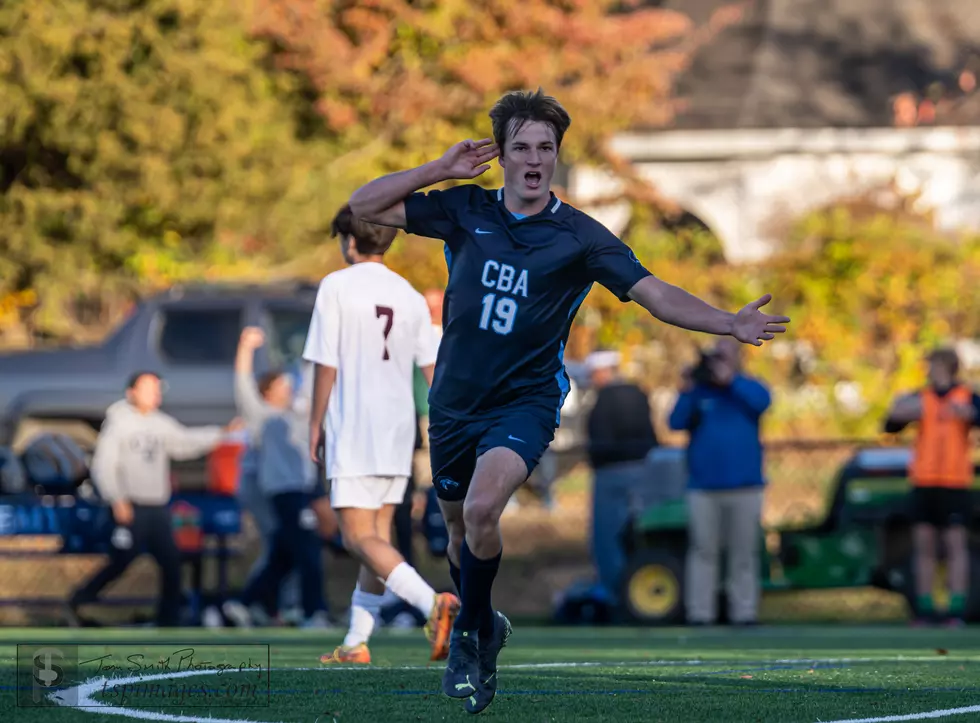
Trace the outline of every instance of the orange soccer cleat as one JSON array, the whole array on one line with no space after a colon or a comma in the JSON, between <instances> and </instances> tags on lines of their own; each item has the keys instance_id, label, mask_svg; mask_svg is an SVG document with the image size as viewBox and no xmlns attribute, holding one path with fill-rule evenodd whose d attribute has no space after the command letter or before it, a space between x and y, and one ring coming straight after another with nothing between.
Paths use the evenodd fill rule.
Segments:
<instances>
[{"instance_id":1,"label":"orange soccer cleat","mask_svg":"<svg viewBox=\"0 0 980 723\"><path fill-rule=\"evenodd\" d=\"M459 598L451 593L438 593L428 621L425 626L425 633L432 646L431 661L445 660L448 656L450 636L455 619L459 612L460 606Z\"/></svg>"},{"instance_id":2,"label":"orange soccer cleat","mask_svg":"<svg viewBox=\"0 0 980 723\"><path fill-rule=\"evenodd\" d=\"M371 664L371 657L368 647L364 642L355 646L349 648L342 645L338 646L331 654L325 654L320 657L321 664Z\"/></svg>"}]
</instances>

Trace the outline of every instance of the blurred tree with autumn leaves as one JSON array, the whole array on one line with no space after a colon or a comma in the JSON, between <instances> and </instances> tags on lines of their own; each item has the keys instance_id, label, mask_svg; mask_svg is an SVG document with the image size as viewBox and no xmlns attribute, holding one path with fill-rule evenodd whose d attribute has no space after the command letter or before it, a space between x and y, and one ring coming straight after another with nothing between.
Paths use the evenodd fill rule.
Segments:
<instances>
[{"instance_id":1,"label":"blurred tree with autumn leaves","mask_svg":"<svg viewBox=\"0 0 980 723\"><path fill-rule=\"evenodd\" d=\"M664 125L673 115L672 83L698 42L733 17L731 12L718 14L714 23L696 30L687 17L674 12L607 0L487 0L476 4L462 0L257 0L252 35L270 39L283 51L276 55L277 67L298 71L310 80L317 93L316 106L324 121L323 135L341 139L360 155L364 176L419 165L463 138L489 136L488 110L506 89L543 87L558 96L569 110L574 122L562 148L565 162L611 160L605 141L613 133L628 127Z\"/></svg>"},{"instance_id":2,"label":"blurred tree with autumn leaves","mask_svg":"<svg viewBox=\"0 0 980 723\"><path fill-rule=\"evenodd\" d=\"M266 71L267 49L246 37L240 12L232 3L201 0L65 0L56 4L14 0L0 6L0 309L37 301L36 310L2 317L4 336L76 337L117 313L119 301L188 277L248 274L253 261L270 249L277 255L296 253L322 239L320 231L329 220L323 189L333 185L331 143L304 144L297 136L294 112L305 92L301 81L285 73Z\"/></svg>"},{"instance_id":3,"label":"blurred tree with autumn leaves","mask_svg":"<svg viewBox=\"0 0 980 723\"><path fill-rule=\"evenodd\" d=\"M826 396L826 423L848 432L862 432L892 386L912 381L919 346L946 336L974 336L980 323L970 293L980 269L977 239L952 243L917 216L838 209L816 214L787 230L787 250L759 268L726 266L705 234L667 231L657 220L664 203L603 142L618 129L666 125L676 109L671 84L698 45L739 13L734 4L697 29L684 16L626 0L248 0L63 0L58 3L6 0L0 11L0 346L24 345L34 339L85 340L101 335L133 299L180 280L322 276L342 263L326 232L333 213L355 187L378 174L422 163L462 138L489 135L488 107L506 89L541 86L565 102L574 120L563 150L563 161L603 165L619 174L635 212L625 238L653 271L718 304L735 308L768 289L795 320L791 337L813 351L803 371L797 353L751 353L750 365L777 383L816 388ZM597 344L627 346L643 362L647 384L671 384L697 337L652 321L634 305L623 305L597 287L576 324L570 356ZM446 270L438 242L399 238L390 262L420 288L445 283ZM833 386L844 379L875 393L862 413L841 409ZM775 418L789 430L808 423L783 403ZM479 179L488 186L500 183L499 168Z\"/></svg>"},{"instance_id":4,"label":"blurred tree with autumn leaves","mask_svg":"<svg viewBox=\"0 0 980 723\"><path fill-rule=\"evenodd\" d=\"M980 338L980 297L974 291L980 284L980 235L940 232L918 198L882 187L786 222L782 250L759 264L732 266L709 261L715 254L707 239L652 231L649 224L638 227L629 240L638 255L656 273L722 307L735 309L769 291L775 298L768 308L793 318L789 333L760 349L745 347L745 365L779 389L772 412L766 420L768 434L779 437L874 436L893 397L925 383L923 353L934 346ZM676 385L683 365L692 362L692 335L634 314L619 313L619 303L606 291L591 294L602 315L601 329L607 343L632 336L636 343L631 353L649 386ZM980 384L976 371L966 370L967 379Z\"/></svg>"},{"instance_id":5,"label":"blurred tree with autumn leaves","mask_svg":"<svg viewBox=\"0 0 980 723\"><path fill-rule=\"evenodd\" d=\"M56 4L11 0L0 7L0 290L5 343L25 342L28 337L80 338L91 325L118 316L117 301L187 278L325 273L338 258L322 248L331 215L357 185L376 175L429 160L463 137L487 135L489 104L506 89L540 84L561 95L576 121L566 149L570 159L599 160L607 133L636 123L659 124L671 116L670 82L698 36L684 16L666 11L620 7L614 13L612 1L496 0L487 1L343 0L65 0ZM418 258L440 257L431 242L404 261L413 268L434 268ZM482 182L500 180L491 172Z\"/></svg>"}]
</instances>

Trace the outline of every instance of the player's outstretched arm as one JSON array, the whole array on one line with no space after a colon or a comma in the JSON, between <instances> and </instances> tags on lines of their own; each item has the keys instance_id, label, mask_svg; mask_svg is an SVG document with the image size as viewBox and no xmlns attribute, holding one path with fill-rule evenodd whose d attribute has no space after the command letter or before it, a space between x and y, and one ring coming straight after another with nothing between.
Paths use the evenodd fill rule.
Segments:
<instances>
[{"instance_id":1,"label":"player's outstretched arm","mask_svg":"<svg viewBox=\"0 0 980 723\"><path fill-rule=\"evenodd\" d=\"M355 216L372 223L404 229L407 223L405 210L404 199L416 192L427 187L447 180L475 178L491 168L488 162L500 154L497 145L489 138L476 141L468 140L455 144L440 158L410 170L389 174L374 180L355 191L348 202Z\"/></svg>"},{"instance_id":2,"label":"player's outstretched arm","mask_svg":"<svg viewBox=\"0 0 980 723\"><path fill-rule=\"evenodd\" d=\"M731 336L744 343L761 346L763 341L773 339L775 334L785 332L790 317L767 315L760 308L770 301L771 295L767 294L744 307L736 313L720 310L686 291L652 276L647 276L635 284L629 293L629 297L645 308L656 318L666 323L685 329L719 335Z\"/></svg>"}]
</instances>

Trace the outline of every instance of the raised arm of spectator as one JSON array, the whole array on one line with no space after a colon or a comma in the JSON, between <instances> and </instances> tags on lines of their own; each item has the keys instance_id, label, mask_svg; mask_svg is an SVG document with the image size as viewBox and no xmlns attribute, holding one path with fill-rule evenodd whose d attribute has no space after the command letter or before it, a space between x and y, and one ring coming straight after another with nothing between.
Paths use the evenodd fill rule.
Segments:
<instances>
[{"instance_id":1,"label":"raised arm of spectator","mask_svg":"<svg viewBox=\"0 0 980 723\"><path fill-rule=\"evenodd\" d=\"M736 376L730 386L730 390L734 397L749 410L751 414L758 418L771 406L771 395L768 389L759 381L743 376Z\"/></svg>"},{"instance_id":2,"label":"raised arm of spectator","mask_svg":"<svg viewBox=\"0 0 980 723\"><path fill-rule=\"evenodd\" d=\"M249 426L257 426L273 412L261 396L254 375L253 365L254 351L264 344L264 335L261 329L254 327L248 327L243 330L240 338L235 361L235 370L234 393L236 405L239 413Z\"/></svg>"},{"instance_id":3,"label":"raised arm of spectator","mask_svg":"<svg viewBox=\"0 0 980 723\"><path fill-rule=\"evenodd\" d=\"M668 419L669 426L672 430L679 431L686 431L692 428L695 417L696 407L695 390L689 386L686 386L679 395Z\"/></svg>"}]
</instances>

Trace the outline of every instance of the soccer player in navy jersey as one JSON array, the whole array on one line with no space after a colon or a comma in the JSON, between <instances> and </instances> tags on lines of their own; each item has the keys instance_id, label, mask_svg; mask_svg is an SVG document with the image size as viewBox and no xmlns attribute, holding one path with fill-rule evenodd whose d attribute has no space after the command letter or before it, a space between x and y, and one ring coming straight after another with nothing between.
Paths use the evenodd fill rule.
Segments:
<instances>
[{"instance_id":1,"label":"soccer player in navy jersey","mask_svg":"<svg viewBox=\"0 0 980 723\"><path fill-rule=\"evenodd\" d=\"M464 699L467 712L478 713L491 703L497 687L497 656L511 633L510 621L491 606L491 590L503 551L498 521L507 502L529 476L553 438L569 383L563 364L564 349L573 318L595 281L624 301L636 301L659 320L686 329L727 336L758 346L784 330L789 317L768 315L759 310L771 299L767 294L735 313L725 312L653 276L626 245L593 218L558 199L550 190L560 148L571 119L563 107L539 89L536 93L514 92L501 97L490 112L494 139L461 141L432 163L376 179L357 190L349 200L356 217L444 241L449 277L444 304L444 330L430 393L430 450L433 479L450 535L449 559L451 575L460 594L461 608L455 622L442 687L447 696ZM504 171L504 188L490 191L471 183L425 193L420 189L449 180L477 178L496 157Z\"/></svg>"}]
</instances>

